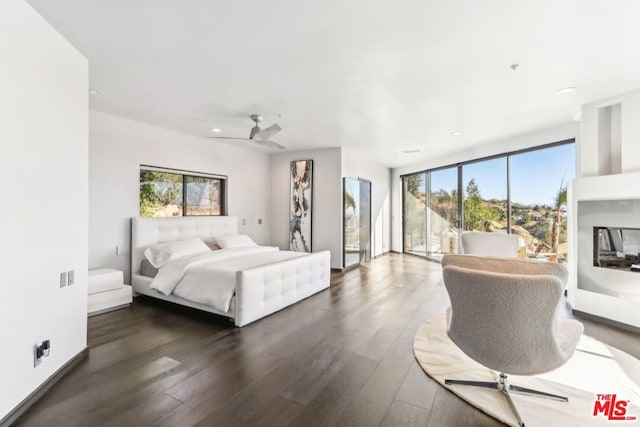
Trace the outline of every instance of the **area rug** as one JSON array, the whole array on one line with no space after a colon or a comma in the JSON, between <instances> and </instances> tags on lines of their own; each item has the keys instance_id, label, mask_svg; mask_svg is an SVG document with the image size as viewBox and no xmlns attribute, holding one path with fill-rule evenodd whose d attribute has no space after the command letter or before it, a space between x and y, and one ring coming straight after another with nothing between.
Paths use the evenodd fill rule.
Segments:
<instances>
[{"instance_id":1,"label":"area rug","mask_svg":"<svg viewBox=\"0 0 640 427\"><path fill-rule=\"evenodd\" d=\"M574 355L565 365L549 373L535 376L509 376L510 383L569 397L568 403L517 394L511 395L527 427L544 426L619 426L640 425L640 361L630 355L587 336L583 336ZM517 420L503 395L496 390L465 386L444 384L445 379L461 379L485 381L496 381L497 373L478 364L463 353L446 335L446 312L419 326L414 339L414 353L423 370L438 383L478 409L508 425L517 427Z\"/></svg>"}]
</instances>

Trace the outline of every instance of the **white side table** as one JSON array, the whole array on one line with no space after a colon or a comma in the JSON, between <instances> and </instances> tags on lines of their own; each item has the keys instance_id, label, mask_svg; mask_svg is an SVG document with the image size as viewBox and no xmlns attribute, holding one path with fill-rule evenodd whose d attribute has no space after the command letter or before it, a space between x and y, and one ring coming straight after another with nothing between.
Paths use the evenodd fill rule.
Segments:
<instances>
[{"instance_id":1,"label":"white side table","mask_svg":"<svg viewBox=\"0 0 640 427\"><path fill-rule=\"evenodd\" d=\"M123 283L123 271L105 268L89 270L88 287L88 316L91 316L118 309L128 307L132 302L132 287Z\"/></svg>"}]
</instances>

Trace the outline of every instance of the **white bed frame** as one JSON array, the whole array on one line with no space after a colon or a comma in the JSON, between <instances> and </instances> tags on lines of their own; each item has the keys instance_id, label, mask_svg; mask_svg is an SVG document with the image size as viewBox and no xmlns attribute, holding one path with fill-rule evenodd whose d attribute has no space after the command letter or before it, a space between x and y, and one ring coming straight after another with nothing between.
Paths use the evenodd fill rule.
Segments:
<instances>
[{"instance_id":1,"label":"white bed frame","mask_svg":"<svg viewBox=\"0 0 640 427\"><path fill-rule=\"evenodd\" d=\"M284 308L329 287L330 279L330 251L323 251L236 272L236 291L231 303L230 311L226 313L209 306L192 302L173 295L166 296L149 288L152 278L140 274L140 266L144 256L143 251L153 244L192 238L210 240L215 236L236 235L238 231L238 222L236 217L228 216L200 217L148 218L132 218L131 259L132 285L136 294L140 294L232 318L236 326L240 327Z\"/></svg>"}]
</instances>

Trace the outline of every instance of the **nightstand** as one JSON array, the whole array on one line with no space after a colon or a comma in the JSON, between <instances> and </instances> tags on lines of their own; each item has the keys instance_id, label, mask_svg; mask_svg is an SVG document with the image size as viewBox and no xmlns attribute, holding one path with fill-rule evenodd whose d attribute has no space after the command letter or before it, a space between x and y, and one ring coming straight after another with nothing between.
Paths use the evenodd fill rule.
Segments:
<instances>
[{"instance_id":1,"label":"nightstand","mask_svg":"<svg viewBox=\"0 0 640 427\"><path fill-rule=\"evenodd\" d=\"M118 309L128 307L132 302L132 287L123 283L123 271L106 268L97 269L89 270L88 281L88 316L91 316Z\"/></svg>"}]
</instances>

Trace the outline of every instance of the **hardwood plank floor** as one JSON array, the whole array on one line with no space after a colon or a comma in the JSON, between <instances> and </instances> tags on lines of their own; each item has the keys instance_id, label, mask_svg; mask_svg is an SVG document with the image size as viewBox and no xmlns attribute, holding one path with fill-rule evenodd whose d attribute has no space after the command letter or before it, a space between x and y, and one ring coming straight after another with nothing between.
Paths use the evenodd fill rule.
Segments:
<instances>
[{"instance_id":1,"label":"hardwood plank floor","mask_svg":"<svg viewBox=\"0 0 640 427\"><path fill-rule=\"evenodd\" d=\"M330 289L244 328L235 328L227 319L139 297L132 307L89 318L90 356L53 388L18 421L21 426L236 426L379 426L498 426L502 424L471 407L426 376L414 359L412 349L413 336L420 323L444 310L449 302L440 280L441 266L410 255L389 254L343 274L333 274ZM640 341L637 334L581 318L587 333L640 358ZM566 306L562 315L572 316Z\"/></svg>"}]
</instances>

